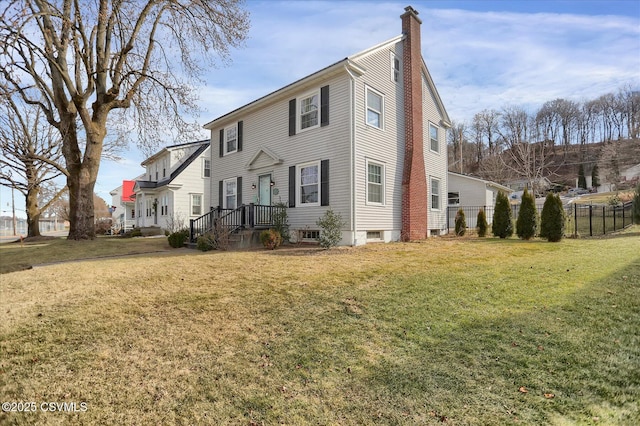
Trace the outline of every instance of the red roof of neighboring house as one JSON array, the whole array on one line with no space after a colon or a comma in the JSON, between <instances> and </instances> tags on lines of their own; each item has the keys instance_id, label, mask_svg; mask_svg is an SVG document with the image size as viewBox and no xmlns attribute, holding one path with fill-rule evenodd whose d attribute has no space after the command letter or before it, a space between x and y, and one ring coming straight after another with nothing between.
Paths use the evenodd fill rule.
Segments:
<instances>
[{"instance_id":1,"label":"red roof of neighboring house","mask_svg":"<svg viewBox=\"0 0 640 426\"><path fill-rule=\"evenodd\" d=\"M122 201L125 202L134 202L135 200L134 189L135 181L133 180L124 180L122 186Z\"/></svg>"}]
</instances>

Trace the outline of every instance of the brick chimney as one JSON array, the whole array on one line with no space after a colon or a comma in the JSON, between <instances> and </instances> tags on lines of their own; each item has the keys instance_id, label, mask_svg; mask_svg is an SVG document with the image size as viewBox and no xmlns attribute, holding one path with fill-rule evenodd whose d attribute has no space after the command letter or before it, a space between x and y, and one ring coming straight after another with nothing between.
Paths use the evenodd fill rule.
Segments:
<instances>
[{"instance_id":1,"label":"brick chimney","mask_svg":"<svg viewBox=\"0 0 640 426\"><path fill-rule=\"evenodd\" d=\"M404 162L402 186L402 219L401 240L406 241L423 239L427 238L427 186L423 150L423 119L422 96L422 77L421 68L422 62L420 28L422 22L418 17L418 12L408 5L401 17L402 21L403 43L403 66L405 133Z\"/></svg>"}]
</instances>

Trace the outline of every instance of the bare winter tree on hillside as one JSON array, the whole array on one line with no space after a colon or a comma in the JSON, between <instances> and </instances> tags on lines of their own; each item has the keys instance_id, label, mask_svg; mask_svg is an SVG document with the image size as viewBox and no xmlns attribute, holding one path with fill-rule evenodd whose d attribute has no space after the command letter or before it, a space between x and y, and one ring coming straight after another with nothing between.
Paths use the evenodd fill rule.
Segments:
<instances>
[{"instance_id":1,"label":"bare winter tree on hillside","mask_svg":"<svg viewBox=\"0 0 640 426\"><path fill-rule=\"evenodd\" d=\"M468 131L465 122L452 121L452 125L447 134L449 144L452 148L452 158L449 159L449 167L451 171L459 171L459 173L463 173L464 167L463 148L467 143L467 135Z\"/></svg>"},{"instance_id":2,"label":"bare winter tree on hillside","mask_svg":"<svg viewBox=\"0 0 640 426\"><path fill-rule=\"evenodd\" d=\"M117 113L126 130L136 129L139 146L148 148L155 146L165 132L176 132L183 137L191 139L194 126L184 120L183 116L197 111L195 83L216 57L228 62L231 48L240 46L246 37L249 28L248 13L242 9L240 0L8 0L0 5L0 60L2 73L13 96L19 96L25 103L38 106L61 137L61 149L66 163L70 210L70 239L90 239L95 237L94 222L94 188L107 135L114 130L109 121Z\"/></svg>"},{"instance_id":3,"label":"bare winter tree on hillside","mask_svg":"<svg viewBox=\"0 0 640 426\"><path fill-rule=\"evenodd\" d=\"M527 180L528 184L534 193L540 192L540 181L551 165L550 157L551 151L549 144L545 142L534 143L530 141L536 138L535 125L535 119L522 108L513 106L504 108L501 113L501 118L499 130L500 137L505 146L504 155L500 157L505 168L510 170L513 174Z\"/></svg>"},{"instance_id":4,"label":"bare winter tree on hillside","mask_svg":"<svg viewBox=\"0 0 640 426\"><path fill-rule=\"evenodd\" d=\"M0 184L14 188L20 192L25 198L27 221L27 237L40 237L39 221L42 214L61 194L63 190L59 190L49 193L47 197L42 197L41 188L66 172L59 164L62 157L59 134L49 124L42 113L38 108L26 105L8 96L0 96L0 165Z\"/></svg>"},{"instance_id":5,"label":"bare winter tree on hillside","mask_svg":"<svg viewBox=\"0 0 640 426\"><path fill-rule=\"evenodd\" d=\"M492 110L486 109L474 115L472 127L477 148L477 160L479 164L482 160L484 147L487 147L489 156L495 155L499 150L497 146L499 120L500 118L500 114L497 110L491 109Z\"/></svg>"}]
</instances>

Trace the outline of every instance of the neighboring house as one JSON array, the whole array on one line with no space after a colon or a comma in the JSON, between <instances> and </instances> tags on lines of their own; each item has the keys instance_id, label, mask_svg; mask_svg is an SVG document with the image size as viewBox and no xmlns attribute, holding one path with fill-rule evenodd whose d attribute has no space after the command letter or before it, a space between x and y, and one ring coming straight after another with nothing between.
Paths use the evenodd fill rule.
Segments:
<instances>
[{"instance_id":1,"label":"neighboring house","mask_svg":"<svg viewBox=\"0 0 640 426\"><path fill-rule=\"evenodd\" d=\"M211 164L209 148L209 140L201 141L169 146L163 149L145 160L141 164L146 170L145 174L141 179L137 179L133 189L135 201L135 227L157 227L173 231L180 227L185 227L189 225L189 220L202 215L208 210L210 189Z\"/></svg>"},{"instance_id":2,"label":"neighboring house","mask_svg":"<svg viewBox=\"0 0 640 426\"><path fill-rule=\"evenodd\" d=\"M470 176L448 171L448 189L449 225L452 228L455 221L455 216L459 208L464 208L467 227L472 228L476 227L477 214L480 209L485 210L488 223L492 223L493 210L498 192L503 192L508 195L512 193L513 189L497 183Z\"/></svg>"},{"instance_id":3,"label":"neighboring house","mask_svg":"<svg viewBox=\"0 0 640 426\"><path fill-rule=\"evenodd\" d=\"M524 191L525 187L530 193L532 189L531 181L527 179L520 179L518 180L514 180L506 183L504 185L517 192L520 191ZM540 196L542 195L553 186L552 182L546 177L540 177L534 181L536 196Z\"/></svg>"},{"instance_id":4,"label":"neighboring house","mask_svg":"<svg viewBox=\"0 0 640 426\"><path fill-rule=\"evenodd\" d=\"M344 219L342 245L360 245L372 241L413 240L447 232L447 168L446 129L450 127L450 120L421 55L420 32L421 22L413 8L407 7L401 17L403 34L333 64L208 123L204 127L211 131L211 204L217 215L239 209L245 225L269 210L259 209L254 205L269 206L279 203L286 206L290 228L297 231L303 240L315 240L320 230L316 222L330 207ZM254 209L247 216L246 208Z\"/></svg>"},{"instance_id":5,"label":"neighboring house","mask_svg":"<svg viewBox=\"0 0 640 426\"><path fill-rule=\"evenodd\" d=\"M135 224L135 197L134 192L135 180L124 180L121 186L111 191L112 201L111 203L112 207L113 231L118 232L125 232L133 228ZM143 179L142 175L136 179Z\"/></svg>"}]
</instances>

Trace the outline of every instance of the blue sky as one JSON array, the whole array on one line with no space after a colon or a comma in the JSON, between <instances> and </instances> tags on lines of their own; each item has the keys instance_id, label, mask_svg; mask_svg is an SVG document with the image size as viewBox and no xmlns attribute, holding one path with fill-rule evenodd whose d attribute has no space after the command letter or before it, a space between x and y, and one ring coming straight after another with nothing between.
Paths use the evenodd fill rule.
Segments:
<instances>
[{"instance_id":1,"label":"blue sky","mask_svg":"<svg viewBox=\"0 0 640 426\"><path fill-rule=\"evenodd\" d=\"M245 47L233 51L231 65L214 69L205 77L206 84L198 89L203 110L197 120L203 124L339 60L400 34L400 16L407 5L414 6L422 20L422 53L450 117L458 121L469 120L482 109L518 105L533 111L546 101L561 98L578 101L617 91L624 83L640 88L640 0L598 1L581 0L565 1L540 0L504 1L260 1L248 0L246 6L251 14L251 29ZM134 178L144 171L140 165L145 157L132 146L120 162L103 160L95 191L109 203L109 191L119 186L122 180ZM11 195L3 187L0 201L4 215ZM174 144L174 140L165 140L159 146ZM17 209L23 208L25 202L16 200ZM203 131L202 138L210 136Z\"/></svg>"}]
</instances>

